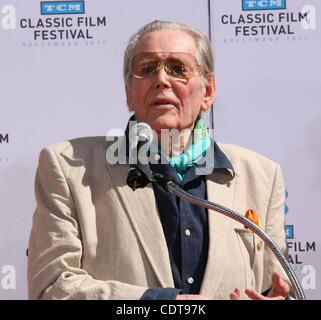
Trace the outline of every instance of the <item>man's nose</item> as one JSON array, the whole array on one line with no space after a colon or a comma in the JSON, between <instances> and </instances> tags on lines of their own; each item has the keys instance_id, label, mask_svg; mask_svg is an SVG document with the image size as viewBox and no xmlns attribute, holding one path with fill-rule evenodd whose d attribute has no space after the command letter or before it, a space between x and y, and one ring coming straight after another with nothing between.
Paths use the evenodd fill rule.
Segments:
<instances>
[{"instance_id":1,"label":"man's nose","mask_svg":"<svg viewBox=\"0 0 321 320\"><path fill-rule=\"evenodd\" d=\"M165 69L165 66L162 64L161 64L156 71L156 76L155 74L156 80L155 79L156 87L156 88L165 87L167 88L171 86L170 79L170 78Z\"/></svg>"}]
</instances>

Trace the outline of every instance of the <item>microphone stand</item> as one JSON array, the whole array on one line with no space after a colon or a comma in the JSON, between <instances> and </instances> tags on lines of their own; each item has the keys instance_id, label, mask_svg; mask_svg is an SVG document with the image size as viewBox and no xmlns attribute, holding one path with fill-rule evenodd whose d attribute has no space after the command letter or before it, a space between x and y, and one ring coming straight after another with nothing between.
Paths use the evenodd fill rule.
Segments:
<instances>
[{"instance_id":1,"label":"microphone stand","mask_svg":"<svg viewBox=\"0 0 321 320\"><path fill-rule=\"evenodd\" d=\"M148 182L155 182L159 185L166 191L171 193L186 201L198 206L213 210L231 218L239 222L247 227L261 238L271 250L278 260L286 273L294 289L297 300L306 300L305 295L298 279L294 271L280 249L274 241L260 228L254 223L240 214L233 210L216 203L208 201L187 192L182 189L171 179L161 174L152 172L148 165L143 165L139 163L135 165L135 167L139 180L139 184L131 174L131 179L126 178L128 185L133 189L145 187Z\"/></svg>"}]
</instances>

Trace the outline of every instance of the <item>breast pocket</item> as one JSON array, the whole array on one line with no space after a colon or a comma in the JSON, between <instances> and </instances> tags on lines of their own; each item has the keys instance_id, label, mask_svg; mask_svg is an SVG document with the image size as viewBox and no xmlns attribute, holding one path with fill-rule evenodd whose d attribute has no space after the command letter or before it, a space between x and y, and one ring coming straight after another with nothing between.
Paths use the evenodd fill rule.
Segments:
<instances>
[{"instance_id":1,"label":"breast pocket","mask_svg":"<svg viewBox=\"0 0 321 320\"><path fill-rule=\"evenodd\" d=\"M251 275L249 283L252 286L255 280L255 275L260 267L263 263L264 242L255 234L249 230L244 228L235 228L235 231L238 237L239 244L243 257L246 270L250 272Z\"/></svg>"}]
</instances>

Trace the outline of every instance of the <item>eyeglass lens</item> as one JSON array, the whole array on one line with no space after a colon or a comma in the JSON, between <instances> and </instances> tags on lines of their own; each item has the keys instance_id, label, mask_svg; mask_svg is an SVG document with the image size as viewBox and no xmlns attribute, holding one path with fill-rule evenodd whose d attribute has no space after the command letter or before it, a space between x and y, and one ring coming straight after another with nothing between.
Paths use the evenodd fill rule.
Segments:
<instances>
[{"instance_id":1,"label":"eyeglass lens","mask_svg":"<svg viewBox=\"0 0 321 320\"><path fill-rule=\"evenodd\" d=\"M193 55L186 53L179 53L171 53L167 55L160 55L156 53L139 53L134 56L131 62L131 67L133 75L139 78L144 78L152 76L157 72L158 72L161 67L162 66L168 75L175 78L184 79L188 79L195 74L197 67L197 63Z\"/></svg>"}]
</instances>

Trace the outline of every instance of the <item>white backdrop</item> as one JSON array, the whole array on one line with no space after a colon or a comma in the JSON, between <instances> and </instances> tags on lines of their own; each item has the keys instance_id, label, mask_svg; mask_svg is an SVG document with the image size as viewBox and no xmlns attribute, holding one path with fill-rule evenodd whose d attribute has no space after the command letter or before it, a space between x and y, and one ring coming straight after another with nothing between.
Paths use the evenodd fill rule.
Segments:
<instances>
[{"instance_id":1,"label":"white backdrop","mask_svg":"<svg viewBox=\"0 0 321 320\"><path fill-rule=\"evenodd\" d=\"M0 186L0 299L27 299L26 272L26 249L35 204L33 186L38 154L44 146L74 137L104 135L112 128L124 128L129 115L127 110L122 80L122 56L129 36L142 25L155 19L165 19L191 24L207 34L211 33L215 52L218 96L215 105L215 129L217 140L238 144L256 150L281 163L288 192L287 204L288 208L287 223L293 227L294 239L289 239L289 244L294 247L290 253L308 297L319 299L321 295L319 276L321 270L319 224L317 200L321 190L320 154L320 111L318 95L321 90L320 76L321 34L318 28L305 30L300 22L290 22L291 27L297 39L287 40L284 35L277 40L249 40L250 36L234 35L236 23L222 23L222 15L237 17L251 12L242 11L241 1L173 0L153 1L147 0L85 1L85 14L41 15L40 1L24 0L0 0ZM320 10L319 1L288 0L286 12L296 12L308 3L315 8L317 23ZM41 26L39 21L47 18L70 19L71 27L55 26ZM89 39L65 39L67 33L71 37L70 30ZM52 32L58 36L61 29L62 39L45 39ZM77 25L78 17L86 17L88 25ZM267 12L282 12L275 10Z\"/></svg>"}]
</instances>

